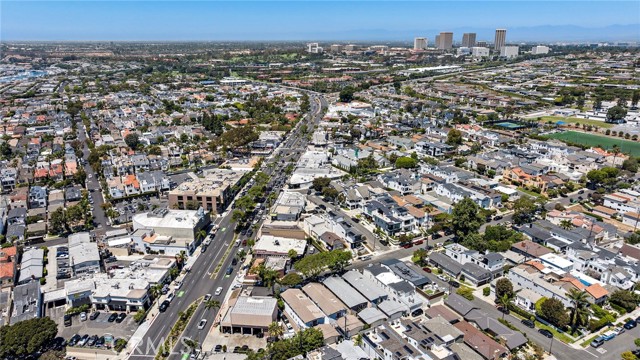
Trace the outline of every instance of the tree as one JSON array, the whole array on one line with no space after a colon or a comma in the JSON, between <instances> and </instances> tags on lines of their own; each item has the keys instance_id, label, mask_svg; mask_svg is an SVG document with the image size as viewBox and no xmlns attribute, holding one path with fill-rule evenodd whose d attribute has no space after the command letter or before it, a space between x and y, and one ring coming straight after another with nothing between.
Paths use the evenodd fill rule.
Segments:
<instances>
[{"instance_id":1,"label":"tree","mask_svg":"<svg viewBox=\"0 0 640 360\"><path fill-rule=\"evenodd\" d=\"M640 90L637 90L633 92L631 100L631 105L634 109L638 104L638 103L640 100Z\"/></svg>"},{"instance_id":2,"label":"tree","mask_svg":"<svg viewBox=\"0 0 640 360\"><path fill-rule=\"evenodd\" d=\"M349 86L347 86L341 90L339 94L339 98L340 102L343 102L348 103L352 101L354 97L355 89Z\"/></svg>"},{"instance_id":3,"label":"tree","mask_svg":"<svg viewBox=\"0 0 640 360\"><path fill-rule=\"evenodd\" d=\"M456 129L451 129L448 133L446 143L449 145L456 146L462 144L463 140L461 131L460 131Z\"/></svg>"},{"instance_id":4,"label":"tree","mask_svg":"<svg viewBox=\"0 0 640 360\"><path fill-rule=\"evenodd\" d=\"M396 159L395 166L397 168L413 168L417 167L418 162L416 159L409 157L399 157Z\"/></svg>"},{"instance_id":5,"label":"tree","mask_svg":"<svg viewBox=\"0 0 640 360\"><path fill-rule=\"evenodd\" d=\"M54 234L60 234L66 232L66 217L63 208L58 208L50 214L49 223L49 231Z\"/></svg>"},{"instance_id":6,"label":"tree","mask_svg":"<svg viewBox=\"0 0 640 360\"><path fill-rule=\"evenodd\" d=\"M572 334L575 333L579 326L583 325L587 323L588 312L586 310L587 305L589 304L586 292L582 291L573 288L568 292L567 296L574 306L570 309L569 323L572 327Z\"/></svg>"},{"instance_id":7,"label":"tree","mask_svg":"<svg viewBox=\"0 0 640 360\"><path fill-rule=\"evenodd\" d=\"M416 264L420 266L424 266L425 263L428 256L428 254L427 250L423 249L419 249L413 252L412 261Z\"/></svg>"},{"instance_id":8,"label":"tree","mask_svg":"<svg viewBox=\"0 0 640 360\"><path fill-rule=\"evenodd\" d=\"M509 297L514 297L513 286L510 280L506 278L500 278L496 283L495 289L496 297L496 301L502 297L506 295Z\"/></svg>"},{"instance_id":9,"label":"tree","mask_svg":"<svg viewBox=\"0 0 640 360\"><path fill-rule=\"evenodd\" d=\"M477 232L482 224L484 223L484 220L480 214L478 205L471 199L467 197L455 204L452 213L452 227L455 234L461 239L470 233Z\"/></svg>"},{"instance_id":10,"label":"tree","mask_svg":"<svg viewBox=\"0 0 640 360\"><path fill-rule=\"evenodd\" d=\"M57 324L47 316L42 318L37 318L21 321L12 325L6 325L0 328L0 358L5 359L12 357L28 355L43 349L43 347L56 337L57 333Z\"/></svg>"},{"instance_id":11,"label":"tree","mask_svg":"<svg viewBox=\"0 0 640 360\"><path fill-rule=\"evenodd\" d=\"M640 233L638 232L634 232L629 235L629 236L625 238L625 242L631 245L635 245L640 243Z\"/></svg>"},{"instance_id":12,"label":"tree","mask_svg":"<svg viewBox=\"0 0 640 360\"><path fill-rule=\"evenodd\" d=\"M637 360L638 358L634 355L632 351L626 351L622 353L621 354L621 359L624 360Z\"/></svg>"},{"instance_id":13,"label":"tree","mask_svg":"<svg viewBox=\"0 0 640 360\"><path fill-rule=\"evenodd\" d=\"M461 286L456 292L459 296L460 295L471 302L474 298L473 294L473 290L470 288L465 286Z\"/></svg>"},{"instance_id":14,"label":"tree","mask_svg":"<svg viewBox=\"0 0 640 360\"><path fill-rule=\"evenodd\" d=\"M294 272L290 272L283 277L278 281L281 285L285 286L292 287L296 286L302 283L303 279L299 274Z\"/></svg>"},{"instance_id":15,"label":"tree","mask_svg":"<svg viewBox=\"0 0 640 360\"><path fill-rule=\"evenodd\" d=\"M284 333L284 330L282 326L279 322L275 321L268 325L268 331L269 335L274 337L277 338L281 337Z\"/></svg>"},{"instance_id":16,"label":"tree","mask_svg":"<svg viewBox=\"0 0 640 360\"><path fill-rule=\"evenodd\" d=\"M290 249L288 252L288 257L293 260L294 259L298 257L298 253L294 249Z\"/></svg>"},{"instance_id":17,"label":"tree","mask_svg":"<svg viewBox=\"0 0 640 360\"><path fill-rule=\"evenodd\" d=\"M569 230L573 228L573 223L570 221L572 220L564 219L560 221L560 227L566 230Z\"/></svg>"},{"instance_id":18,"label":"tree","mask_svg":"<svg viewBox=\"0 0 640 360\"><path fill-rule=\"evenodd\" d=\"M624 161L622 165L622 169L634 173L638 172L639 168L639 166L638 159L630 156L629 158Z\"/></svg>"},{"instance_id":19,"label":"tree","mask_svg":"<svg viewBox=\"0 0 640 360\"><path fill-rule=\"evenodd\" d=\"M633 293L627 290L618 290L610 295L609 302L612 304L614 304L623 308L628 312L633 311L636 307L638 303L638 299L634 295Z\"/></svg>"},{"instance_id":20,"label":"tree","mask_svg":"<svg viewBox=\"0 0 640 360\"><path fill-rule=\"evenodd\" d=\"M175 255L176 261L179 265L181 267L185 265L187 258L187 254L184 252L186 251L179 251L181 252Z\"/></svg>"},{"instance_id":21,"label":"tree","mask_svg":"<svg viewBox=\"0 0 640 360\"><path fill-rule=\"evenodd\" d=\"M317 191L322 191L322 189L330 185L331 179L326 177L319 177L314 179L313 178L312 185L313 189Z\"/></svg>"},{"instance_id":22,"label":"tree","mask_svg":"<svg viewBox=\"0 0 640 360\"><path fill-rule=\"evenodd\" d=\"M622 120L626 117L627 113L626 109L618 105L610 108L607 112L606 118L606 122L618 122Z\"/></svg>"},{"instance_id":23,"label":"tree","mask_svg":"<svg viewBox=\"0 0 640 360\"><path fill-rule=\"evenodd\" d=\"M138 134L134 133L130 133L125 136L125 142L132 150L136 150L140 144L139 138Z\"/></svg>"},{"instance_id":24,"label":"tree","mask_svg":"<svg viewBox=\"0 0 640 360\"><path fill-rule=\"evenodd\" d=\"M525 223L529 222L532 217L538 206L533 198L528 196L522 196L514 202L513 207L513 216L512 216L514 223L519 225Z\"/></svg>"},{"instance_id":25,"label":"tree","mask_svg":"<svg viewBox=\"0 0 640 360\"><path fill-rule=\"evenodd\" d=\"M75 182L79 185L84 186L87 176L86 172L83 167L80 167L77 171L73 178Z\"/></svg>"},{"instance_id":26,"label":"tree","mask_svg":"<svg viewBox=\"0 0 640 360\"><path fill-rule=\"evenodd\" d=\"M566 312L564 304L559 300L555 298L548 298L542 302L540 307L541 313L540 315L552 324L559 328L564 328L569 322L569 318Z\"/></svg>"},{"instance_id":27,"label":"tree","mask_svg":"<svg viewBox=\"0 0 640 360\"><path fill-rule=\"evenodd\" d=\"M513 299L514 298L507 293L505 293L501 295L503 296L498 297L497 300L498 304L502 307L502 318L504 319L505 314L508 310L510 306Z\"/></svg>"},{"instance_id":28,"label":"tree","mask_svg":"<svg viewBox=\"0 0 640 360\"><path fill-rule=\"evenodd\" d=\"M218 300L210 299L205 302L204 306L206 310L213 309L219 309L221 305L219 301Z\"/></svg>"}]
</instances>

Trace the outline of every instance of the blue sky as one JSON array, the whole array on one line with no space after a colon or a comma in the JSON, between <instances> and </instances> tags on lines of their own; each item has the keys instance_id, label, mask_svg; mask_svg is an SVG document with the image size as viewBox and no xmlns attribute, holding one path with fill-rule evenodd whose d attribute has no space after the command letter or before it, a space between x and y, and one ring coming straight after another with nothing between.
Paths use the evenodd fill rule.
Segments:
<instances>
[{"instance_id":1,"label":"blue sky","mask_svg":"<svg viewBox=\"0 0 640 360\"><path fill-rule=\"evenodd\" d=\"M14 1L0 0L0 40L265 40L346 39L353 35L353 41L363 37L411 40L412 35L433 38L436 31L477 31L482 34L498 27L520 28L520 33L537 32L529 27L572 25L589 28L623 25L640 24L640 1L477 1L354 1L348 2L314 1L133 1Z\"/></svg>"}]
</instances>

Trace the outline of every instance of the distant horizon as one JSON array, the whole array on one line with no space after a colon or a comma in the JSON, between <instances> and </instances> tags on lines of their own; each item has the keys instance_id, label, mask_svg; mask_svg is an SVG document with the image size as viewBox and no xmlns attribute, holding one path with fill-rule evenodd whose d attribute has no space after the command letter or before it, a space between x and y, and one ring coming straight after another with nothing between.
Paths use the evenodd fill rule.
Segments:
<instances>
[{"instance_id":1,"label":"distant horizon","mask_svg":"<svg viewBox=\"0 0 640 360\"><path fill-rule=\"evenodd\" d=\"M460 42L463 32L476 32L480 41L492 42L495 28L506 28L508 43L529 42L602 42L607 41L640 42L640 1L529 1L525 0L503 1L353 1L341 2L312 0L308 1L132 1L4 1L0 6L0 42L30 41L35 42L206 42L225 41L268 42L307 41L330 42L412 41L414 37L426 37L432 45L436 34L442 31L454 31L454 42Z\"/></svg>"}]
</instances>

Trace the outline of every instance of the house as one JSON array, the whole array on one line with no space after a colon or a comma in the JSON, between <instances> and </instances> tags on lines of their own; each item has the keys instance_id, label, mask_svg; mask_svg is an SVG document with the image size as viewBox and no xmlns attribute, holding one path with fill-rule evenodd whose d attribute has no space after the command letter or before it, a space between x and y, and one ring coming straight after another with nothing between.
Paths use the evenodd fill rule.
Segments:
<instances>
[{"instance_id":1,"label":"house","mask_svg":"<svg viewBox=\"0 0 640 360\"><path fill-rule=\"evenodd\" d=\"M445 254L449 257L463 266L468 263L472 263L489 272L491 278L489 281L494 278L502 275L505 262L503 256L497 253L493 253L487 252L487 255L474 250L470 250L459 244L454 244L445 245ZM469 266L468 271L474 271L476 270L470 267ZM480 276L480 273L475 274Z\"/></svg>"},{"instance_id":2,"label":"house","mask_svg":"<svg viewBox=\"0 0 640 360\"><path fill-rule=\"evenodd\" d=\"M280 294L284 303L284 311L288 318L299 327L304 329L329 322L326 316L320 309L302 290L295 288L291 288Z\"/></svg>"},{"instance_id":3,"label":"house","mask_svg":"<svg viewBox=\"0 0 640 360\"><path fill-rule=\"evenodd\" d=\"M339 298L330 292L326 287L319 283L310 283L302 287L302 289L307 296L316 304L329 319L329 322L333 322L346 314L346 307Z\"/></svg>"},{"instance_id":4,"label":"house","mask_svg":"<svg viewBox=\"0 0 640 360\"><path fill-rule=\"evenodd\" d=\"M355 289L371 303L378 304L389 298L389 294L379 285L368 277L366 277L361 273L354 269L343 274L342 277L345 281Z\"/></svg>"},{"instance_id":5,"label":"house","mask_svg":"<svg viewBox=\"0 0 640 360\"><path fill-rule=\"evenodd\" d=\"M473 262L468 262L463 264L461 268L461 276L465 275L464 276L466 281L468 281L477 287L485 284L490 282L492 278L491 272Z\"/></svg>"},{"instance_id":6,"label":"house","mask_svg":"<svg viewBox=\"0 0 640 360\"><path fill-rule=\"evenodd\" d=\"M29 248L23 252L20 267L19 275L18 280L18 284L25 284L34 280L38 280L43 277L44 259L44 250L36 248Z\"/></svg>"},{"instance_id":7,"label":"house","mask_svg":"<svg viewBox=\"0 0 640 360\"><path fill-rule=\"evenodd\" d=\"M0 289L14 286L14 280L17 268L16 259L17 250L16 246L9 246L11 247L0 248Z\"/></svg>"},{"instance_id":8,"label":"house","mask_svg":"<svg viewBox=\"0 0 640 360\"><path fill-rule=\"evenodd\" d=\"M485 359L488 360L496 360L501 358L505 358L511 353L508 349L480 331L471 324L465 321L461 321L453 325L464 334L464 343L473 349Z\"/></svg>"},{"instance_id":9,"label":"house","mask_svg":"<svg viewBox=\"0 0 640 360\"><path fill-rule=\"evenodd\" d=\"M322 283L327 288L341 301L345 304L348 309L355 312L365 309L368 305L367 299L340 277L335 276L331 276L324 279Z\"/></svg>"},{"instance_id":10,"label":"house","mask_svg":"<svg viewBox=\"0 0 640 360\"><path fill-rule=\"evenodd\" d=\"M438 268L442 269L443 271L456 278L460 275L462 269L460 264L452 259L443 252L432 252L429 256L429 263Z\"/></svg>"},{"instance_id":11,"label":"house","mask_svg":"<svg viewBox=\"0 0 640 360\"><path fill-rule=\"evenodd\" d=\"M47 190L40 186L32 186L29 190L29 207L32 208L47 207Z\"/></svg>"},{"instance_id":12,"label":"house","mask_svg":"<svg viewBox=\"0 0 640 360\"><path fill-rule=\"evenodd\" d=\"M19 322L42 317L42 294L39 281L31 281L24 284L16 286L13 290L13 310L10 319L10 324L13 325Z\"/></svg>"},{"instance_id":13,"label":"house","mask_svg":"<svg viewBox=\"0 0 640 360\"><path fill-rule=\"evenodd\" d=\"M385 266L374 264L363 269L362 274L375 282L383 288L389 295L389 299L401 303L407 307L410 313L414 313L422 308L423 304L421 297L417 294L414 286L409 282L401 278Z\"/></svg>"},{"instance_id":14,"label":"house","mask_svg":"<svg viewBox=\"0 0 640 360\"><path fill-rule=\"evenodd\" d=\"M411 216L406 208L399 206L389 195L383 195L367 203L364 210L364 215L368 218L386 234L390 236L395 236L401 233L412 232L415 228L415 219Z\"/></svg>"}]
</instances>

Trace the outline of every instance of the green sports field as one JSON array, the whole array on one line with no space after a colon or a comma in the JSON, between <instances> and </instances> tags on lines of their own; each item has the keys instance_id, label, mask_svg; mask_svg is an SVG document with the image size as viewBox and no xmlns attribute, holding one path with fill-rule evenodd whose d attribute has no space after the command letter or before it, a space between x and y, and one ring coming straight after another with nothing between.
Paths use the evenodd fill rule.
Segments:
<instances>
[{"instance_id":1,"label":"green sports field","mask_svg":"<svg viewBox=\"0 0 640 360\"><path fill-rule=\"evenodd\" d=\"M635 156L640 156L640 142L631 141L610 137L589 134L573 131L564 131L566 132L554 133L547 137L578 144L589 146L599 146L608 149L612 149L615 144L619 147L621 152Z\"/></svg>"}]
</instances>

